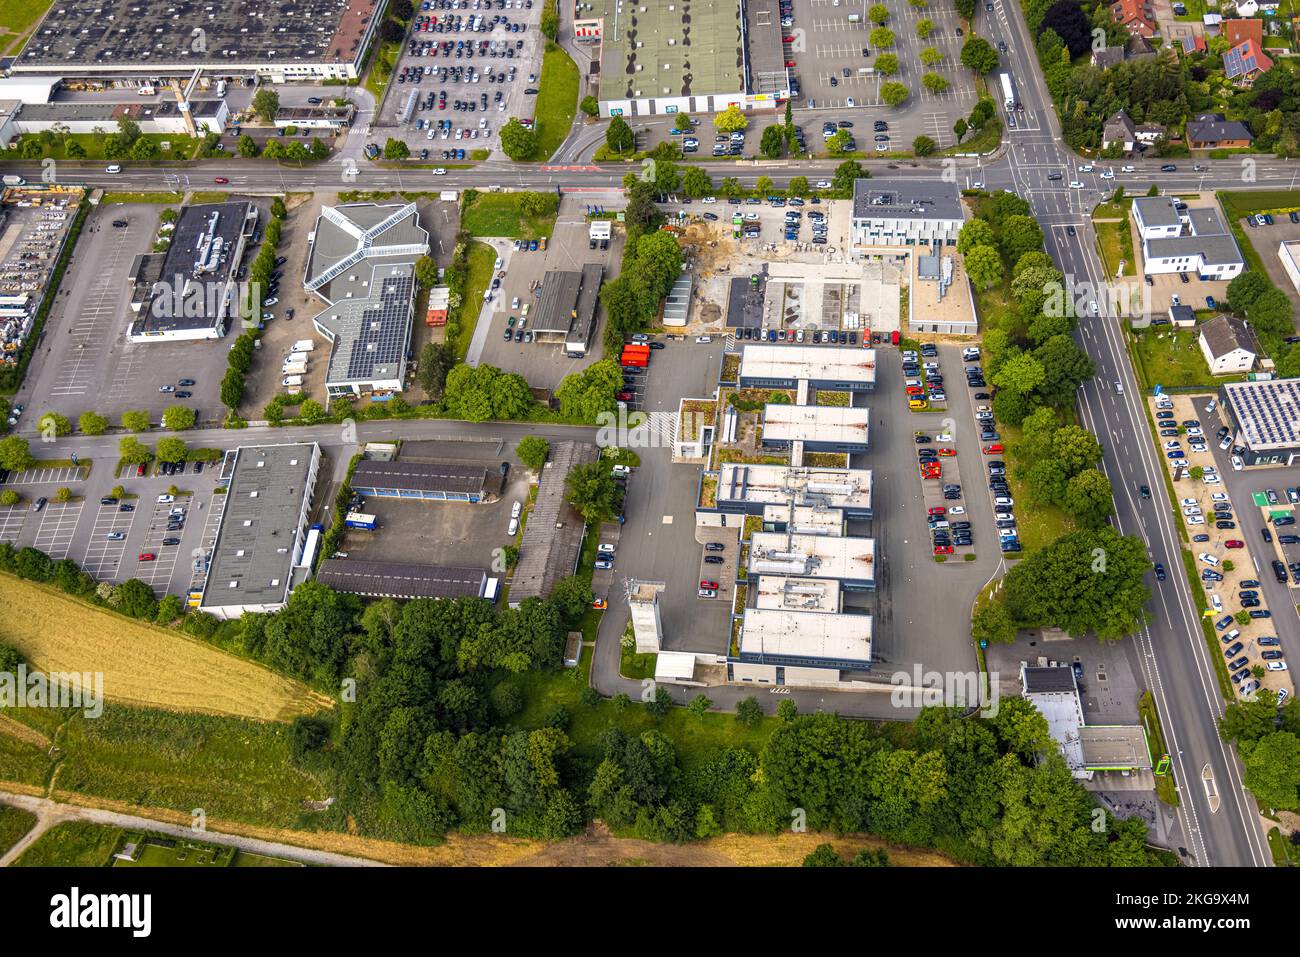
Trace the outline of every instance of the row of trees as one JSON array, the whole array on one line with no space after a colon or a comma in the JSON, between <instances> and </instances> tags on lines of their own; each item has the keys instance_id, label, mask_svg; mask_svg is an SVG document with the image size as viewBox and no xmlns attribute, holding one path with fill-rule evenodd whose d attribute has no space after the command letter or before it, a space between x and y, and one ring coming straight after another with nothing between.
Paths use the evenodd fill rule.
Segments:
<instances>
[{"instance_id":1,"label":"row of trees","mask_svg":"<svg viewBox=\"0 0 1300 957\"><path fill-rule=\"evenodd\" d=\"M1300 810L1300 704L1294 696L1279 710L1276 692L1261 688L1251 701L1235 701L1228 705L1220 722L1220 734L1224 739L1235 743L1245 768L1244 783L1266 809Z\"/></svg>"}]
</instances>

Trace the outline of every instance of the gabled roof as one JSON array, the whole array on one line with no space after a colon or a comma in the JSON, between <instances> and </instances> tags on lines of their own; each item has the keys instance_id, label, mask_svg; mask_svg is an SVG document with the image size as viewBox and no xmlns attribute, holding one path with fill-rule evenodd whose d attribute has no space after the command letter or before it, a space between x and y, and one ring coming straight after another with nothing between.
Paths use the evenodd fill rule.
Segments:
<instances>
[{"instance_id":1,"label":"gabled roof","mask_svg":"<svg viewBox=\"0 0 1300 957\"><path fill-rule=\"evenodd\" d=\"M1216 358L1228 355L1239 348L1255 356L1260 355L1262 351L1255 331L1243 321L1231 316L1221 314L1202 324L1200 328L1200 334L1211 354Z\"/></svg>"},{"instance_id":2,"label":"gabled roof","mask_svg":"<svg viewBox=\"0 0 1300 957\"><path fill-rule=\"evenodd\" d=\"M1221 35L1227 39L1230 47L1235 47L1249 39L1254 39L1257 43L1262 44L1263 38L1263 21L1258 19L1223 19L1221 25Z\"/></svg>"},{"instance_id":3,"label":"gabled roof","mask_svg":"<svg viewBox=\"0 0 1300 957\"><path fill-rule=\"evenodd\" d=\"M1229 79L1244 77L1251 77L1258 73L1269 72L1274 62L1265 54L1257 41L1250 39L1228 50L1224 57L1225 76Z\"/></svg>"},{"instance_id":4,"label":"gabled roof","mask_svg":"<svg viewBox=\"0 0 1300 957\"><path fill-rule=\"evenodd\" d=\"M1109 46L1093 51L1091 57L1092 65L1098 68L1105 69L1122 63L1125 58L1125 51L1123 47L1115 46Z\"/></svg>"},{"instance_id":5,"label":"gabled roof","mask_svg":"<svg viewBox=\"0 0 1300 957\"><path fill-rule=\"evenodd\" d=\"M1135 137L1136 128L1133 122L1124 110L1120 110L1107 120L1104 125L1103 136L1103 142L1131 142Z\"/></svg>"},{"instance_id":6,"label":"gabled roof","mask_svg":"<svg viewBox=\"0 0 1300 957\"><path fill-rule=\"evenodd\" d=\"M1189 141L1200 143L1214 143L1239 140L1252 141L1253 137L1247 126L1239 121L1225 121L1221 115L1207 114L1187 123L1187 137Z\"/></svg>"},{"instance_id":7,"label":"gabled roof","mask_svg":"<svg viewBox=\"0 0 1300 957\"><path fill-rule=\"evenodd\" d=\"M1117 0L1110 8L1113 19L1131 29L1138 28L1153 34L1157 28L1150 5L1142 0Z\"/></svg>"}]
</instances>

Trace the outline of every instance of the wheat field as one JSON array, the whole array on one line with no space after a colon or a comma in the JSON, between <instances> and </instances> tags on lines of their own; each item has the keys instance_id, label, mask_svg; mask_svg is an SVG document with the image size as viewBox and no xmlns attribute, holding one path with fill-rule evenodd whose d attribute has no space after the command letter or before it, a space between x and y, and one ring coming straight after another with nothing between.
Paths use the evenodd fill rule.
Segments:
<instances>
[{"instance_id":1,"label":"wheat field","mask_svg":"<svg viewBox=\"0 0 1300 957\"><path fill-rule=\"evenodd\" d=\"M104 698L127 705L283 722L332 707L330 699L295 681L179 633L114 614L68 596L52 588L0 574L0 607L7 610L0 620L0 639L18 649L36 671L102 672Z\"/></svg>"}]
</instances>

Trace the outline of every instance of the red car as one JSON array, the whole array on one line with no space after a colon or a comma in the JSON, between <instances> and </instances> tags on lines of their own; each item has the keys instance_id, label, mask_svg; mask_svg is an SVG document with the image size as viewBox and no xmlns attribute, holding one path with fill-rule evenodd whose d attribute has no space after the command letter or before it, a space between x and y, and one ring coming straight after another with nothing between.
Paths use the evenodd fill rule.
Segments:
<instances>
[{"instance_id":1,"label":"red car","mask_svg":"<svg viewBox=\"0 0 1300 957\"><path fill-rule=\"evenodd\" d=\"M1233 539L1225 541L1225 547L1231 549L1238 549L1244 547L1244 541Z\"/></svg>"},{"instance_id":2,"label":"red car","mask_svg":"<svg viewBox=\"0 0 1300 957\"><path fill-rule=\"evenodd\" d=\"M229 184L229 179L225 177L214 177L214 183L219 184Z\"/></svg>"},{"instance_id":3,"label":"red car","mask_svg":"<svg viewBox=\"0 0 1300 957\"><path fill-rule=\"evenodd\" d=\"M146 467L143 463L137 466L136 477L141 477L145 475Z\"/></svg>"},{"instance_id":4,"label":"red car","mask_svg":"<svg viewBox=\"0 0 1300 957\"><path fill-rule=\"evenodd\" d=\"M1001 444L992 444L987 446L983 447L984 454L1000 454L1004 452L1004 446Z\"/></svg>"},{"instance_id":5,"label":"red car","mask_svg":"<svg viewBox=\"0 0 1300 957\"><path fill-rule=\"evenodd\" d=\"M947 510L946 507L940 506L932 507L927 510L927 514L932 516L936 515L941 516L946 515Z\"/></svg>"},{"instance_id":6,"label":"red car","mask_svg":"<svg viewBox=\"0 0 1300 957\"><path fill-rule=\"evenodd\" d=\"M782 41L784 43L790 43L794 42L794 37L791 35L783 36Z\"/></svg>"},{"instance_id":7,"label":"red car","mask_svg":"<svg viewBox=\"0 0 1300 957\"><path fill-rule=\"evenodd\" d=\"M154 553L148 552L138 554L138 560L141 562L150 562L155 560L156 556Z\"/></svg>"},{"instance_id":8,"label":"red car","mask_svg":"<svg viewBox=\"0 0 1300 957\"><path fill-rule=\"evenodd\" d=\"M707 589L716 590L718 587L718 583L713 581L701 580L698 586L702 589Z\"/></svg>"},{"instance_id":9,"label":"red car","mask_svg":"<svg viewBox=\"0 0 1300 957\"><path fill-rule=\"evenodd\" d=\"M934 546L933 553L935 555L950 555L954 553L953 546L940 545L938 546Z\"/></svg>"},{"instance_id":10,"label":"red car","mask_svg":"<svg viewBox=\"0 0 1300 957\"><path fill-rule=\"evenodd\" d=\"M939 448L937 454L941 457L950 457L956 455L956 450L952 448Z\"/></svg>"},{"instance_id":11,"label":"red car","mask_svg":"<svg viewBox=\"0 0 1300 957\"><path fill-rule=\"evenodd\" d=\"M625 391L617 393L617 400L625 402L632 401L634 397L633 393L628 391Z\"/></svg>"},{"instance_id":12,"label":"red car","mask_svg":"<svg viewBox=\"0 0 1300 957\"><path fill-rule=\"evenodd\" d=\"M787 60L784 65L789 68L794 68L796 65L795 61Z\"/></svg>"}]
</instances>

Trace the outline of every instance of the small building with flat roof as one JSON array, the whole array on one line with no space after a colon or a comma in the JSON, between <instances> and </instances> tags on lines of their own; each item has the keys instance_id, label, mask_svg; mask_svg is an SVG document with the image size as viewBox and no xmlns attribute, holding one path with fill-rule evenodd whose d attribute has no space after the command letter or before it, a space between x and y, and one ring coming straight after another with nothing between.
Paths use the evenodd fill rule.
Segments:
<instances>
[{"instance_id":1,"label":"small building with flat roof","mask_svg":"<svg viewBox=\"0 0 1300 957\"><path fill-rule=\"evenodd\" d=\"M1052 737L1056 742L1072 775L1078 779L1091 780L1097 772L1150 770L1153 765L1144 730L1140 724L1130 726L1086 724L1077 682L1072 667L1067 664L1046 663L1041 659L1038 665L1022 664L1020 676L1023 697L1033 703L1046 720Z\"/></svg>"},{"instance_id":2,"label":"small building with flat roof","mask_svg":"<svg viewBox=\"0 0 1300 957\"><path fill-rule=\"evenodd\" d=\"M293 588L311 572L300 564L308 532L308 519L321 458L318 443L243 446L227 452L220 475L226 484L225 500L198 609L223 619L239 618L245 612L271 613L284 607Z\"/></svg>"},{"instance_id":3,"label":"small building with flat roof","mask_svg":"<svg viewBox=\"0 0 1300 957\"><path fill-rule=\"evenodd\" d=\"M546 597L561 579L575 573L585 533L585 523L582 517L566 499L565 485L569 472L577 465L596 461L600 455L600 449L593 443L568 440L552 443L547 460L539 474L537 495L520 544L520 554L510 587L509 604L514 608L530 597Z\"/></svg>"},{"instance_id":4,"label":"small building with flat roof","mask_svg":"<svg viewBox=\"0 0 1300 957\"><path fill-rule=\"evenodd\" d=\"M337 591L369 597L398 599L484 597L489 579L485 570L478 568L441 566L415 563L382 562L353 559L327 559L320 564L315 578Z\"/></svg>"},{"instance_id":5,"label":"small building with flat roof","mask_svg":"<svg viewBox=\"0 0 1300 957\"><path fill-rule=\"evenodd\" d=\"M811 345L746 345L742 353L739 382L742 388L797 389L800 382L806 382L815 390L862 392L874 391L876 382L876 353L874 349L852 349Z\"/></svg>"},{"instance_id":6,"label":"small building with flat roof","mask_svg":"<svg viewBox=\"0 0 1300 957\"><path fill-rule=\"evenodd\" d=\"M797 534L840 536L844 534L844 514L839 509L817 506L795 505L791 503L765 505L762 514L764 531L775 532L791 532Z\"/></svg>"},{"instance_id":7,"label":"small building with flat roof","mask_svg":"<svg viewBox=\"0 0 1300 957\"><path fill-rule=\"evenodd\" d=\"M170 233L170 244L165 252L137 255L128 274L131 307L135 315L128 327L128 339L134 343L220 339L242 316L257 324L251 293L233 278L260 217L256 206L248 201L184 206Z\"/></svg>"},{"instance_id":8,"label":"small building with flat roof","mask_svg":"<svg viewBox=\"0 0 1300 957\"><path fill-rule=\"evenodd\" d=\"M964 223L964 211L956 182L930 177L884 179L872 177L854 180L852 219L852 243L856 247L899 246L955 246L958 234Z\"/></svg>"},{"instance_id":9,"label":"small building with flat roof","mask_svg":"<svg viewBox=\"0 0 1300 957\"><path fill-rule=\"evenodd\" d=\"M342 107L330 105L281 107L277 111L274 122L276 128L286 128L291 126L302 129L322 129L337 132L349 127L356 111L355 107L350 104Z\"/></svg>"},{"instance_id":10,"label":"small building with flat roof","mask_svg":"<svg viewBox=\"0 0 1300 957\"><path fill-rule=\"evenodd\" d=\"M722 463L718 475L716 494L716 510L760 515L768 505L801 505L839 510L847 518L870 518L872 514L872 474L870 470L732 463Z\"/></svg>"},{"instance_id":11,"label":"small building with flat roof","mask_svg":"<svg viewBox=\"0 0 1300 957\"><path fill-rule=\"evenodd\" d=\"M806 451L861 453L868 450L868 428L870 412L866 407L798 405L775 403L766 405L763 418L762 444L765 448L787 449L797 442L802 442Z\"/></svg>"},{"instance_id":12,"label":"small building with flat roof","mask_svg":"<svg viewBox=\"0 0 1300 957\"><path fill-rule=\"evenodd\" d=\"M814 687L846 687L865 677L872 665L872 619L870 615L847 614L829 614L751 607L744 611L736 655L728 659L729 677L732 682Z\"/></svg>"},{"instance_id":13,"label":"small building with flat roof","mask_svg":"<svg viewBox=\"0 0 1300 957\"><path fill-rule=\"evenodd\" d=\"M1293 465L1300 456L1300 378L1285 378L1258 381L1225 383L1221 388L1223 403L1233 426L1236 443L1247 450L1242 459L1246 465Z\"/></svg>"},{"instance_id":14,"label":"small building with flat roof","mask_svg":"<svg viewBox=\"0 0 1300 957\"><path fill-rule=\"evenodd\" d=\"M748 570L751 575L775 575L837 580L844 588L857 590L872 589L876 586L875 543L872 538L761 532L751 535Z\"/></svg>"},{"instance_id":15,"label":"small building with flat roof","mask_svg":"<svg viewBox=\"0 0 1300 957\"><path fill-rule=\"evenodd\" d=\"M765 575L749 585L755 595L754 606L758 608L811 613L838 613L841 608L841 584L833 579L770 575Z\"/></svg>"},{"instance_id":16,"label":"small building with flat roof","mask_svg":"<svg viewBox=\"0 0 1300 957\"><path fill-rule=\"evenodd\" d=\"M603 266L598 263L586 263L581 270L551 270L544 275L541 294L535 311L529 318L529 327L538 341L563 343L567 355L573 357L583 357L592 344L597 323L598 296L603 274Z\"/></svg>"},{"instance_id":17,"label":"small building with flat roof","mask_svg":"<svg viewBox=\"0 0 1300 957\"><path fill-rule=\"evenodd\" d=\"M364 495L430 501L460 501L474 503L494 501L500 497L503 485L503 477L498 469L475 465L412 461L401 457L393 462L366 458L358 463L350 482L354 491Z\"/></svg>"}]
</instances>

